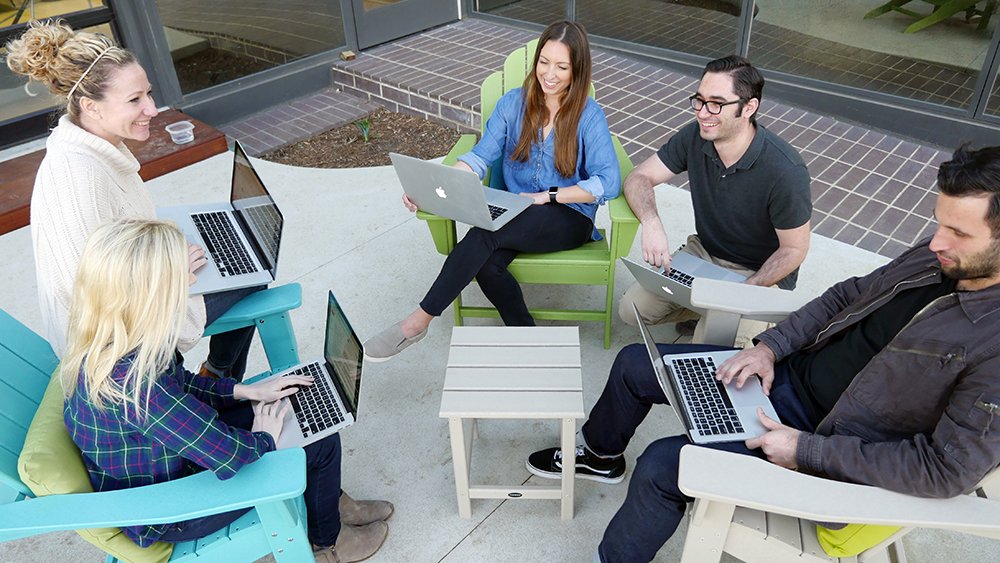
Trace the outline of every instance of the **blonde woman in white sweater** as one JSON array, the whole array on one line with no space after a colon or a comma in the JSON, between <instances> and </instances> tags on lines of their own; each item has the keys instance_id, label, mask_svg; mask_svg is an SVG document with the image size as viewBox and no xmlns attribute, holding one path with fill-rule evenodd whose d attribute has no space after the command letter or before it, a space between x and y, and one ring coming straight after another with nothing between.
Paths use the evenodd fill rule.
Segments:
<instances>
[{"instance_id":1,"label":"blonde woman in white sweater","mask_svg":"<svg viewBox=\"0 0 1000 563\"><path fill-rule=\"evenodd\" d=\"M148 79L133 54L102 35L74 30L62 22L32 22L22 37L7 44L7 65L14 72L45 83L51 92L66 99L65 113L47 140L46 153L37 173L31 201L31 225L38 289L45 334L59 356L63 354L74 278L88 235L103 223L120 217L155 218L154 202L138 173L140 164L123 142L127 139L142 141L148 139L150 119L158 114ZM253 327L214 336L201 373L242 378ZM189 298L185 324L179 345L182 352L194 347L205 327L249 293L259 288ZM189 248L190 268L193 273L206 262L202 249L193 245Z\"/></svg>"}]
</instances>

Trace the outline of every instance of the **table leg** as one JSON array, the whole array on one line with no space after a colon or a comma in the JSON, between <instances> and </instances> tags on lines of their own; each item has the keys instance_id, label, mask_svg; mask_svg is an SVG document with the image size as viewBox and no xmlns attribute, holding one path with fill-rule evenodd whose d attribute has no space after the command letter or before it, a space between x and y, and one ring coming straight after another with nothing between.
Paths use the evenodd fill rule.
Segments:
<instances>
[{"instance_id":1,"label":"table leg","mask_svg":"<svg viewBox=\"0 0 1000 563\"><path fill-rule=\"evenodd\" d=\"M464 427L464 419L452 416L449 420L449 428L458 507L460 518L471 518L471 501L469 495L469 472L470 452L471 448L467 448Z\"/></svg>"},{"instance_id":2,"label":"table leg","mask_svg":"<svg viewBox=\"0 0 1000 563\"><path fill-rule=\"evenodd\" d=\"M562 490L561 507L561 519L568 520L573 519L574 505L575 463L575 438L576 434L575 430L576 422L575 418L563 418L561 426L561 447L563 452L561 486Z\"/></svg>"}]
</instances>

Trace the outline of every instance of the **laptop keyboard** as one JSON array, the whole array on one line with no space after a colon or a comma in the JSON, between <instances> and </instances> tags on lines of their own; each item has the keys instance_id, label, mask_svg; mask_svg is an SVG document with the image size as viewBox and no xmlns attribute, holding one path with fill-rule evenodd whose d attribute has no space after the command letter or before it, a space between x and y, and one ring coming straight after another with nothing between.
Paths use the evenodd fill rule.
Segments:
<instances>
[{"instance_id":1,"label":"laptop keyboard","mask_svg":"<svg viewBox=\"0 0 1000 563\"><path fill-rule=\"evenodd\" d=\"M716 369L714 362L710 357L688 358L671 360L672 367L677 376L681 392L689 408L691 421L699 432L704 435L719 435L745 432L722 382L715 379Z\"/></svg>"},{"instance_id":2,"label":"laptop keyboard","mask_svg":"<svg viewBox=\"0 0 1000 563\"><path fill-rule=\"evenodd\" d=\"M266 204L245 208L244 210L263 238L262 242L267 248L265 249L268 255L273 258L277 256L282 220L276 206L272 204Z\"/></svg>"},{"instance_id":3,"label":"laptop keyboard","mask_svg":"<svg viewBox=\"0 0 1000 563\"><path fill-rule=\"evenodd\" d=\"M311 375L314 379L314 385L300 387L298 392L289 397L294 412L302 433L305 438L346 421L338 402L334 399L337 395L317 362L295 369L282 377L290 375Z\"/></svg>"},{"instance_id":4,"label":"laptop keyboard","mask_svg":"<svg viewBox=\"0 0 1000 563\"><path fill-rule=\"evenodd\" d=\"M487 204L491 215L491 219L495 220L499 216L508 211L508 209L503 207L490 204Z\"/></svg>"},{"instance_id":5,"label":"laptop keyboard","mask_svg":"<svg viewBox=\"0 0 1000 563\"><path fill-rule=\"evenodd\" d=\"M257 268L229 220L225 211L191 214L192 219L203 239L209 252L222 277L258 272Z\"/></svg>"},{"instance_id":6,"label":"laptop keyboard","mask_svg":"<svg viewBox=\"0 0 1000 563\"><path fill-rule=\"evenodd\" d=\"M675 269L671 268L665 276L687 287L691 287L694 279L694 277L687 274L679 271Z\"/></svg>"}]
</instances>

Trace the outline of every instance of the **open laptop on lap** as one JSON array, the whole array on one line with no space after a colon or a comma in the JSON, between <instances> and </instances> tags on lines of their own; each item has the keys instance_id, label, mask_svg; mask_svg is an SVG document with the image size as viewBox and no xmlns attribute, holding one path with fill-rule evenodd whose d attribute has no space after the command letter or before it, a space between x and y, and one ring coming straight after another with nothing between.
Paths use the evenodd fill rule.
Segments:
<instances>
[{"instance_id":1,"label":"open laptop on lap","mask_svg":"<svg viewBox=\"0 0 1000 563\"><path fill-rule=\"evenodd\" d=\"M715 379L716 368L739 351L737 350L661 355L634 303L633 305L639 328L657 379L673 410L684 427L691 441L696 444L741 441L764 434L766 430L757 417L757 407L761 408L771 419L780 420L769 399L764 393L760 381L757 377L748 378L741 390L735 384L725 385Z\"/></svg>"},{"instance_id":2,"label":"open laptop on lap","mask_svg":"<svg viewBox=\"0 0 1000 563\"><path fill-rule=\"evenodd\" d=\"M496 231L505 225L518 214L532 205L531 199L505 191L488 188L483 185L477 175L469 171L390 152L390 157L405 194L422 210L490 231Z\"/></svg>"},{"instance_id":3,"label":"open laptop on lap","mask_svg":"<svg viewBox=\"0 0 1000 563\"><path fill-rule=\"evenodd\" d=\"M204 250L208 263L196 272L197 280L188 290L193 295L217 292L272 283L275 279L277 262L283 227L283 216L250 162L240 143L236 140L234 148L234 161L229 202L162 207L157 209L158 218L175 221L189 242L200 245Z\"/></svg>"},{"instance_id":4,"label":"open laptop on lap","mask_svg":"<svg viewBox=\"0 0 1000 563\"><path fill-rule=\"evenodd\" d=\"M354 423L357 419L363 359L362 345L331 291L329 297L323 358L304 363L270 376L262 380L291 375L313 375L314 385L300 387L299 391L286 399L292 406L285 418L281 433L276 442L277 449L305 446L329 436Z\"/></svg>"},{"instance_id":5,"label":"open laptop on lap","mask_svg":"<svg viewBox=\"0 0 1000 563\"><path fill-rule=\"evenodd\" d=\"M691 305L691 286L694 279L699 277L741 283L748 279L744 276L685 252L681 251L674 254L671 260L669 272L664 272L663 268L656 270L625 257L621 258L624 264L644 289L656 295L666 295L668 299L686 308L704 314L704 310Z\"/></svg>"}]
</instances>

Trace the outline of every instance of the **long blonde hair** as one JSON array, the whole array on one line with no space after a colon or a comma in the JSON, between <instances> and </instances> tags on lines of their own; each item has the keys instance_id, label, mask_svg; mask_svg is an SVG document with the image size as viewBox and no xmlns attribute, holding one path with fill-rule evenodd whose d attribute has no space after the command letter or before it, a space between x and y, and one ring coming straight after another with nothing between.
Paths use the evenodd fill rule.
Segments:
<instances>
[{"instance_id":1,"label":"long blonde hair","mask_svg":"<svg viewBox=\"0 0 1000 563\"><path fill-rule=\"evenodd\" d=\"M121 404L128 416L130 403L136 416L142 416L156 378L172 363L185 315L188 289L188 270L187 247L184 237L172 222L123 218L101 226L90 236L83 252L74 284L67 339L67 349L61 364L61 380L67 398L74 393L82 375L90 399L99 409ZM134 355L123 382L115 382L111 377L115 364L129 355Z\"/></svg>"},{"instance_id":2,"label":"long blonde hair","mask_svg":"<svg viewBox=\"0 0 1000 563\"><path fill-rule=\"evenodd\" d=\"M97 101L103 100L115 71L130 64L138 64L135 55L126 49L116 46L111 38L104 35L83 31L76 31L60 20L44 21L36 20L29 23L27 30L17 39L7 43L7 65L14 73L27 76L45 84L52 94L66 98L66 111L77 124L80 112L80 100L85 97Z\"/></svg>"}]
</instances>

